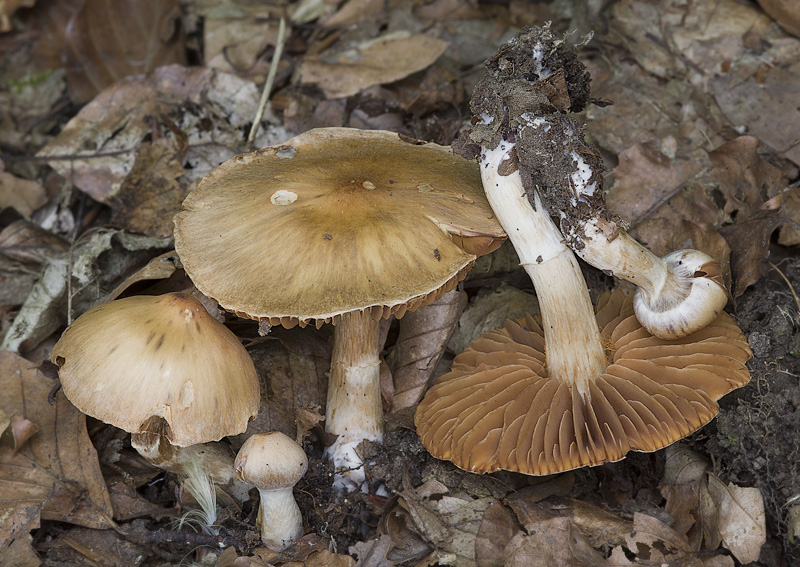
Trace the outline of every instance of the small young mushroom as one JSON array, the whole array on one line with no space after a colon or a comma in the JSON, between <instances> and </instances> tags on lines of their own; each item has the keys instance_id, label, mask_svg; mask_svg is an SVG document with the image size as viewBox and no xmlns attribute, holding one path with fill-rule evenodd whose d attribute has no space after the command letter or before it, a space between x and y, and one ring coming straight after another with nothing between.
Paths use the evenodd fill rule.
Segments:
<instances>
[{"instance_id":1,"label":"small young mushroom","mask_svg":"<svg viewBox=\"0 0 800 567\"><path fill-rule=\"evenodd\" d=\"M476 87L471 107L480 119L460 146L468 154L480 153L480 168L487 197L533 282L541 310L541 324L532 317L483 336L456 358L451 372L441 377L425 396L414 418L423 445L435 456L477 473L502 469L541 475L618 460L631 450L652 451L672 443L707 423L716 414L718 398L750 381L745 363L753 355L742 333L725 313L714 318L706 327L678 340L654 337L633 314L634 302L618 292L600 299L596 315L577 260L549 213L559 214L563 225L567 206L590 207L597 196L585 190L583 203L565 196L565 191L539 192L589 173L567 150L581 146L580 129L559 114L568 110L580 110L588 99L588 79L574 52L548 29L525 29L487 63L488 71Z\"/></svg>"},{"instance_id":2,"label":"small young mushroom","mask_svg":"<svg viewBox=\"0 0 800 567\"><path fill-rule=\"evenodd\" d=\"M195 457L218 484L239 484L234 475L232 452L223 446L209 442L243 432L261 404L258 378L250 356L232 332L208 314L199 301L184 293L169 293L161 296L134 296L101 304L78 317L65 331L52 350L51 359L59 368L59 377L66 397L82 412L131 433L131 444L147 459L164 470L182 473L187 462ZM243 492L234 486L237 497Z\"/></svg>"},{"instance_id":3,"label":"small young mushroom","mask_svg":"<svg viewBox=\"0 0 800 567\"><path fill-rule=\"evenodd\" d=\"M260 504L257 522L264 544L272 550L281 551L303 535L302 515L293 495L293 487L302 477L308 469L308 460L302 448L293 440L281 432L273 432L262 434L254 434L245 441L236 457L234 466L237 477L241 480L253 485L259 490Z\"/></svg>"},{"instance_id":4,"label":"small young mushroom","mask_svg":"<svg viewBox=\"0 0 800 567\"><path fill-rule=\"evenodd\" d=\"M205 177L183 202L183 209L175 218L175 246L186 271L198 289L229 311L273 325L291 326L331 322L336 325L326 410L326 431L339 436L327 452L338 471L346 471L335 480L338 489L353 489L364 481L364 471L355 447L365 439L378 442L383 440L382 400L380 391L379 320L424 306L456 286L479 256L497 248L505 237L485 198L476 165L453 154L449 148L402 138L396 133L339 128L310 130L283 144L233 158Z\"/></svg>"}]
</instances>

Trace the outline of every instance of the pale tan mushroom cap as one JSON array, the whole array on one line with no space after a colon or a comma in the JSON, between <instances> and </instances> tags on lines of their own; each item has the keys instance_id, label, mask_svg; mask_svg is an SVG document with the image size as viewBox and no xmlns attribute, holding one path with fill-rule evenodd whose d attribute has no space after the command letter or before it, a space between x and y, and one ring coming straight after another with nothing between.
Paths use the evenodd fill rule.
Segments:
<instances>
[{"instance_id":1,"label":"pale tan mushroom cap","mask_svg":"<svg viewBox=\"0 0 800 567\"><path fill-rule=\"evenodd\" d=\"M59 376L66 397L84 413L132 433L142 432L153 417L162 417L170 428L164 433L173 445L184 446L216 440L245 431L248 421L256 415L260 402L259 384L252 359L233 333L209 315L199 302L187 294L172 293L160 296L136 296L104 303L86 312L68 327L51 352L51 360L60 367Z\"/></svg>"},{"instance_id":2,"label":"pale tan mushroom cap","mask_svg":"<svg viewBox=\"0 0 800 567\"><path fill-rule=\"evenodd\" d=\"M370 308L375 316L399 315L434 299L462 279L477 256L497 248L505 236L484 195L477 165L454 155L448 147L407 142L391 132L332 128L307 131L282 145L235 157L204 178L183 203L183 210L175 218L176 249L189 276L202 292L238 315L286 325L329 320L345 312Z\"/></svg>"},{"instance_id":3,"label":"pale tan mushroom cap","mask_svg":"<svg viewBox=\"0 0 800 567\"><path fill-rule=\"evenodd\" d=\"M263 490L272 490L292 487L300 480L307 470L308 466L308 459L302 448L293 440L281 432L269 432L271 433L255 434L248 438L239 450L234 465L235 473L240 480L247 482Z\"/></svg>"},{"instance_id":4,"label":"pale tan mushroom cap","mask_svg":"<svg viewBox=\"0 0 800 567\"><path fill-rule=\"evenodd\" d=\"M598 300L597 318L609 362L606 372L590 381L590 397L585 401L577 390L546 375L543 332L533 316L507 322L504 328L486 333L455 359L451 372L441 377L426 395L416 412L415 423L423 444L434 457L451 461L462 469L483 473L504 469L538 476L620 460L629 450L652 452L684 437L706 424L718 413L717 399L750 381L745 362L753 356L745 337L725 312L705 328L677 341L654 338L640 325L632 310L632 297L617 291Z\"/></svg>"}]
</instances>

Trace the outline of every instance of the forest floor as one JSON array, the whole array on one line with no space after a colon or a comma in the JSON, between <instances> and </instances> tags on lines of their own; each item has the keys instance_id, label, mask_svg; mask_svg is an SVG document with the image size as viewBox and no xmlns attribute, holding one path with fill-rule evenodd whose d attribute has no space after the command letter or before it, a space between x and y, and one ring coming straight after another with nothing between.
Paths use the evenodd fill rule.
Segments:
<instances>
[{"instance_id":1,"label":"forest floor","mask_svg":"<svg viewBox=\"0 0 800 567\"><path fill-rule=\"evenodd\" d=\"M23 567L210 565L217 567L453 565L460 566L659 565L716 567L800 565L800 259L795 252L800 244L800 18L788 0L694 2L647 0L480 1L476 0L314 0L257 2L249 0L23 0L0 3L0 392L0 565ZM412 413L427 384L448 370L453 358L484 332L538 308L534 289L509 243L479 259L460 287L427 308L383 324L383 394L387 433L383 444L364 444L368 490L337 499L330 488L334 472L321 455L329 437L323 430L332 337L330 326L264 330L256 322L215 311L250 352L262 385L261 410L246 432L221 441L235 452L250 434L277 430L302 441L311 465L294 491L304 518L304 538L279 554L263 547L255 525L258 502L217 492L214 525L180 477L153 467L132 449L128 433L81 414L55 387L49 352L68 324L90 308L116 297L180 290L192 285L173 250L173 217L201 178L235 155L283 142L312 128L341 127L390 131L447 146L470 124L469 98L487 59L524 27L546 23L580 48L579 57L592 76L593 104L581 113L587 142L596 145L605 163L608 207L629 224L631 234L658 256L683 248L698 248L720 261L731 299L727 307L753 349L750 383L719 400L720 412L710 424L663 451L630 454L621 461L540 478L506 471L477 476L429 456L415 433ZM592 298L624 284L582 263ZM259 99L268 74L273 74L268 107L258 120Z\"/></svg>"}]
</instances>

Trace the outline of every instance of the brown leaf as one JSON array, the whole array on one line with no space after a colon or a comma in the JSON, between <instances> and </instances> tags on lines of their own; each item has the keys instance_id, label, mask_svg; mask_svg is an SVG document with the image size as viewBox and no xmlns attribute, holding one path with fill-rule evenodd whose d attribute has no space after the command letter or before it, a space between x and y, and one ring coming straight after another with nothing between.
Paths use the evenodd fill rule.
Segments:
<instances>
[{"instance_id":1,"label":"brown leaf","mask_svg":"<svg viewBox=\"0 0 800 567\"><path fill-rule=\"evenodd\" d=\"M174 127L172 131L176 136L168 138L163 137L151 143L142 143L136 151L136 159L130 172L121 185L119 190L108 202L112 209L111 225L134 232L156 237L166 237L173 234L173 217L180 209L180 205L190 189L178 182L184 171L182 163L188 144L186 134Z\"/></svg>"},{"instance_id":2,"label":"brown leaf","mask_svg":"<svg viewBox=\"0 0 800 567\"><path fill-rule=\"evenodd\" d=\"M11 429L14 441L14 454L18 453L19 451L32 436L40 430L36 424L20 415L14 415L11 419Z\"/></svg>"},{"instance_id":3,"label":"brown leaf","mask_svg":"<svg viewBox=\"0 0 800 567\"><path fill-rule=\"evenodd\" d=\"M100 530L81 527L73 527L62 532L46 545L47 557L59 557L67 565L88 565L100 567L137 567L147 555L147 548L140 543L135 543L130 536L126 537L114 530Z\"/></svg>"},{"instance_id":4,"label":"brown leaf","mask_svg":"<svg viewBox=\"0 0 800 567\"><path fill-rule=\"evenodd\" d=\"M36 0L4 0L0 5L0 33L8 32L13 30L13 27L11 23L11 18L18 9L22 7L34 7Z\"/></svg>"},{"instance_id":5,"label":"brown leaf","mask_svg":"<svg viewBox=\"0 0 800 567\"><path fill-rule=\"evenodd\" d=\"M736 221L744 221L758 214L765 202L782 191L786 184L781 171L762 159L758 152L759 140L751 136L741 136L720 146L707 154L714 167L711 173L712 178L717 182L720 190L726 198L725 213L736 214Z\"/></svg>"},{"instance_id":6,"label":"brown leaf","mask_svg":"<svg viewBox=\"0 0 800 567\"><path fill-rule=\"evenodd\" d=\"M759 5L763 8L765 12L769 15L782 27L788 32L800 38L800 11L798 11L798 4L796 0L758 0Z\"/></svg>"},{"instance_id":7,"label":"brown leaf","mask_svg":"<svg viewBox=\"0 0 800 567\"><path fill-rule=\"evenodd\" d=\"M11 223L0 232L0 254L27 264L40 264L47 259L60 255L67 251L69 244L65 239L27 220L18 220Z\"/></svg>"},{"instance_id":8,"label":"brown leaf","mask_svg":"<svg viewBox=\"0 0 800 567\"><path fill-rule=\"evenodd\" d=\"M727 486L713 474L709 473L707 490L717 509L716 517L717 529L722 539L722 543L741 563L746 564L758 560L762 546L766 541L765 511L763 497L757 488L749 488L739 487L730 482Z\"/></svg>"},{"instance_id":9,"label":"brown leaf","mask_svg":"<svg viewBox=\"0 0 800 567\"><path fill-rule=\"evenodd\" d=\"M503 556L503 564L507 567L547 567L602 566L607 564L600 553L593 549L568 518L561 517L543 520L537 523L534 531L528 534L518 533L506 547Z\"/></svg>"},{"instance_id":10,"label":"brown leaf","mask_svg":"<svg viewBox=\"0 0 800 567\"><path fill-rule=\"evenodd\" d=\"M393 82L428 67L443 53L448 46L447 42L419 34L412 35L407 32L398 32L363 42L333 55L308 55L304 58L300 72L300 81L304 84L316 84L325 94L327 98L339 98L353 95L371 86Z\"/></svg>"},{"instance_id":11,"label":"brown leaf","mask_svg":"<svg viewBox=\"0 0 800 567\"><path fill-rule=\"evenodd\" d=\"M86 102L106 87L126 76L148 72L159 66L184 62L184 41L179 29L180 12L177 0L87 0L80 2L65 0L54 0L40 3L40 13L52 47L61 53L66 65L71 97L74 103Z\"/></svg>"},{"instance_id":12,"label":"brown leaf","mask_svg":"<svg viewBox=\"0 0 800 567\"><path fill-rule=\"evenodd\" d=\"M515 535L521 531L517 523L511 514L501 502L495 501L489 505L484 514L475 542L475 559L477 567L503 567L503 551Z\"/></svg>"},{"instance_id":13,"label":"brown leaf","mask_svg":"<svg viewBox=\"0 0 800 567\"><path fill-rule=\"evenodd\" d=\"M294 341L301 342L306 336L313 343L313 330L296 328L289 330L278 330L264 341L249 347L249 351L252 357L261 382L262 403L257 417L249 423L246 432L233 438L239 443L254 433L279 431L294 439L302 425L296 419L297 412L304 408L324 408L327 388L327 373L330 367L330 359L309 353L304 354L287 347L283 341L273 338L278 336L291 338L287 340L290 344Z\"/></svg>"},{"instance_id":14,"label":"brown leaf","mask_svg":"<svg viewBox=\"0 0 800 567\"><path fill-rule=\"evenodd\" d=\"M42 563L38 555L32 546L31 536L25 535L17 538L6 548L0 552L0 563L6 567L39 567Z\"/></svg>"},{"instance_id":15,"label":"brown leaf","mask_svg":"<svg viewBox=\"0 0 800 567\"><path fill-rule=\"evenodd\" d=\"M179 260L175 251L171 250L156 257L149 261L146 265L129 276L112 291L106 299L109 301L116 299L130 287L139 282L150 280L165 280L175 274L180 264ZM182 288L186 290L187 285Z\"/></svg>"},{"instance_id":16,"label":"brown leaf","mask_svg":"<svg viewBox=\"0 0 800 567\"><path fill-rule=\"evenodd\" d=\"M763 77L750 77L745 80L733 75L729 76L722 75L711 80L710 85L721 109L732 124L746 124L750 133L771 147L775 151L800 166L800 147L797 143L797 134L800 129L800 113L797 112L796 93L800 91L800 65L795 52L793 61L787 56L785 64L769 63L768 70Z\"/></svg>"},{"instance_id":17,"label":"brown leaf","mask_svg":"<svg viewBox=\"0 0 800 567\"><path fill-rule=\"evenodd\" d=\"M45 203L47 199L47 195L44 189L40 183L20 178L13 175L7 172L0 171L0 210L8 207L12 207L23 216L27 218L37 209Z\"/></svg>"},{"instance_id":18,"label":"brown leaf","mask_svg":"<svg viewBox=\"0 0 800 567\"><path fill-rule=\"evenodd\" d=\"M47 398L53 383L39 373L28 361L12 353L4 352L0 354L0 386L5 394L0 399L0 408L8 414L24 415L39 427L39 432L16 453L9 447L0 447L0 501L4 510L14 510L13 518L4 522L0 531L6 546L14 530L20 533L33 528L40 509L42 518L72 523L98 529L113 527L112 508L106 486L100 471L96 452L87 434L84 416L59 392L55 407L49 405ZM18 525L23 518L29 525Z\"/></svg>"},{"instance_id":19,"label":"brown leaf","mask_svg":"<svg viewBox=\"0 0 800 567\"><path fill-rule=\"evenodd\" d=\"M732 251L731 256L731 271L733 276L732 293L734 300L742 295L747 288L757 282L761 276L761 263L769 254L769 245L772 233L785 221L779 210L763 210L760 215L755 215L743 222L723 227L719 231L728 243Z\"/></svg>"},{"instance_id":20,"label":"brown leaf","mask_svg":"<svg viewBox=\"0 0 800 567\"><path fill-rule=\"evenodd\" d=\"M387 359L394 381L395 390L392 407L394 413L411 407L417 404L424 394L432 378L436 366L445 350L466 302L466 293L455 288L436 301L414 312L408 313L400 320L399 336Z\"/></svg>"},{"instance_id":21,"label":"brown leaf","mask_svg":"<svg viewBox=\"0 0 800 567\"><path fill-rule=\"evenodd\" d=\"M389 552L394 546L392 539L389 535L383 534L379 538L366 541L360 541L350 547L349 552L358 558L357 567L393 567L394 563L386 558Z\"/></svg>"},{"instance_id":22,"label":"brown leaf","mask_svg":"<svg viewBox=\"0 0 800 567\"><path fill-rule=\"evenodd\" d=\"M630 147L619 154L619 165L614 169L615 181L608 194L608 207L634 226L650 216L656 209L675 195L691 177L702 171L707 162L704 163L704 152L699 152L680 160L673 160L653 145L640 143Z\"/></svg>"}]
</instances>

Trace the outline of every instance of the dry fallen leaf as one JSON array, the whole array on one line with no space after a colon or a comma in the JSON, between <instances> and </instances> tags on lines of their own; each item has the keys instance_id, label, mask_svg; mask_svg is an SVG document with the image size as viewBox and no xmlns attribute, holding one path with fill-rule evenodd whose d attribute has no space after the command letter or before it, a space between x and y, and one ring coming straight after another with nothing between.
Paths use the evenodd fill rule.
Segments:
<instances>
[{"instance_id":1,"label":"dry fallen leaf","mask_svg":"<svg viewBox=\"0 0 800 567\"><path fill-rule=\"evenodd\" d=\"M137 267L138 262L145 262L155 253L162 251L171 245L171 239L154 239L106 229L97 229L86 233L79 238L72 251L71 262L68 253L49 258L43 265L40 276L0 345L0 349L26 352L33 348L66 323L68 286L66 277L68 266L72 266L73 315L76 317L95 305L105 297L106 290L116 285L121 277Z\"/></svg>"},{"instance_id":2,"label":"dry fallen leaf","mask_svg":"<svg viewBox=\"0 0 800 567\"><path fill-rule=\"evenodd\" d=\"M28 264L39 265L47 259L66 253L69 245L67 240L29 221L23 220L18 220L11 223L0 232L0 254L12 259Z\"/></svg>"},{"instance_id":3,"label":"dry fallen leaf","mask_svg":"<svg viewBox=\"0 0 800 567\"><path fill-rule=\"evenodd\" d=\"M567 517L556 517L537 522L534 529L527 534L519 532L505 548L503 555L503 564L507 567L571 567L577 565L589 567L607 565L601 554L592 547Z\"/></svg>"},{"instance_id":4,"label":"dry fallen leaf","mask_svg":"<svg viewBox=\"0 0 800 567\"><path fill-rule=\"evenodd\" d=\"M722 540L722 544L743 564L758 561L761 549L767 538L765 509L763 498L759 490L753 487L739 487L730 482L727 486L713 474L708 473L708 492L716 508L716 527Z\"/></svg>"},{"instance_id":5,"label":"dry fallen leaf","mask_svg":"<svg viewBox=\"0 0 800 567\"><path fill-rule=\"evenodd\" d=\"M32 213L46 202L47 198L46 192L40 183L20 178L4 171L0 171L0 210L5 209L7 207L12 207L24 217L28 218Z\"/></svg>"},{"instance_id":6,"label":"dry fallen leaf","mask_svg":"<svg viewBox=\"0 0 800 567\"><path fill-rule=\"evenodd\" d=\"M176 0L86 0L79 2L56 0L44 4L37 14L42 21L43 33L46 40L43 48L52 50L65 61L71 96L74 102L81 103L92 99L97 93L123 77L149 72L159 66L184 62L185 47L180 27L180 9Z\"/></svg>"},{"instance_id":7,"label":"dry fallen leaf","mask_svg":"<svg viewBox=\"0 0 800 567\"><path fill-rule=\"evenodd\" d=\"M484 513L479 530L476 536L475 547L475 559L477 567L504 567L503 552L508 544L516 534L521 532L519 525L505 506L500 501L493 501Z\"/></svg>"},{"instance_id":8,"label":"dry fallen leaf","mask_svg":"<svg viewBox=\"0 0 800 567\"><path fill-rule=\"evenodd\" d=\"M800 38L800 12L797 0L758 0L759 5L763 8L765 12L769 15L784 29L795 36Z\"/></svg>"},{"instance_id":9,"label":"dry fallen leaf","mask_svg":"<svg viewBox=\"0 0 800 567\"><path fill-rule=\"evenodd\" d=\"M463 313L448 345L451 350L456 353L463 352L471 342L477 339L485 332L502 327L507 319L518 319L528 313L539 313L538 301L533 294L508 285L503 284L496 288L486 286L474 297Z\"/></svg>"},{"instance_id":10,"label":"dry fallen leaf","mask_svg":"<svg viewBox=\"0 0 800 567\"><path fill-rule=\"evenodd\" d=\"M303 59L300 71L300 81L304 84L316 84L325 94L327 98L339 98L353 95L371 86L393 82L426 68L434 62L447 48L447 42L420 34L411 34L407 32L397 32L366 41L335 54L308 55Z\"/></svg>"},{"instance_id":11,"label":"dry fallen leaf","mask_svg":"<svg viewBox=\"0 0 800 567\"><path fill-rule=\"evenodd\" d=\"M0 407L5 413L23 416L35 424L40 430L18 451L6 446L0 447L0 550L14 539L37 527L39 518L61 521L98 529L114 527L112 507L107 489L100 470L96 452L87 434L84 416L61 393L57 394L55 407L48 404L48 395L54 383L45 377L28 361L10 352L0 352L0 387L4 393L0 401Z\"/></svg>"},{"instance_id":12,"label":"dry fallen leaf","mask_svg":"<svg viewBox=\"0 0 800 567\"><path fill-rule=\"evenodd\" d=\"M173 231L173 217L180 209L180 205L190 189L178 181L183 174L183 160L187 150L188 140L186 134L172 126L173 137L162 137L150 143L144 142L137 148L135 161L130 172L121 185L118 192L107 200L112 209L111 226L124 229L128 231L161 238L171 236Z\"/></svg>"},{"instance_id":13,"label":"dry fallen leaf","mask_svg":"<svg viewBox=\"0 0 800 567\"><path fill-rule=\"evenodd\" d=\"M317 343L320 339L314 336L314 330L297 328L289 330L275 329L274 333L264 340L247 348L253 359L261 384L262 400L258 416L248 424L246 432L238 436L233 437L235 446L254 433L279 431L294 439L298 434L298 429L303 425L297 421L297 413L302 410L316 407L324 409L327 381L326 375L330 367L329 352L319 353L301 352L287 345L304 342L308 345ZM285 341L276 337L286 337ZM311 417L305 414L304 418Z\"/></svg>"},{"instance_id":14,"label":"dry fallen leaf","mask_svg":"<svg viewBox=\"0 0 800 567\"><path fill-rule=\"evenodd\" d=\"M466 302L466 294L457 288L443 295L436 301L414 312L408 313L400 320L399 336L387 359L394 381L394 392L392 411L398 412L416 405L425 393L437 364L445 350Z\"/></svg>"},{"instance_id":15,"label":"dry fallen leaf","mask_svg":"<svg viewBox=\"0 0 800 567\"><path fill-rule=\"evenodd\" d=\"M242 151L241 145L245 135L244 131L255 115L259 94L255 84L250 81L212 69L171 65L159 68L148 75L127 78L106 89L69 121L58 136L39 152L39 156L55 158L48 162L59 174L72 180L76 187L101 203L112 203L137 162L137 150L147 138L159 133L173 141L172 152L176 157L185 146L184 172L180 179L182 190L187 192L193 182L203 177L225 160ZM288 137L282 128L263 129L255 144L265 146L284 141ZM175 174L174 164L168 164L160 173L167 178ZM62 159L66 156L94 155L88 159ZM153 162L143 155L142 165ZM169 142L157 142L169 148ZM188 142L181 141L185 133Z\"/></svg>"}]
</instances>

